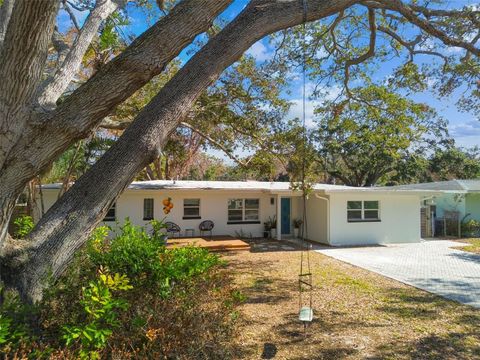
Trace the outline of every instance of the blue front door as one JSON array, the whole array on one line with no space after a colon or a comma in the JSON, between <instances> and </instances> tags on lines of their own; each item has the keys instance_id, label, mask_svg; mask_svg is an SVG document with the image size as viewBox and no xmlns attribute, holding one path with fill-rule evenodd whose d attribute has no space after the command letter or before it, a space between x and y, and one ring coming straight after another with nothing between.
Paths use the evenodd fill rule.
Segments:
<instances>
[{"instance_id":1,"label":"blue front door","mask_svg":"<svg viewBox=\"0 0 480 360\"><path fill-rule=\"evenodd\" d=\"M291 205L291 199L289 198L281 198L281 233L284 234L290 234L290 225L291 221L290 217Z\"/></svg>"}]
</instances>

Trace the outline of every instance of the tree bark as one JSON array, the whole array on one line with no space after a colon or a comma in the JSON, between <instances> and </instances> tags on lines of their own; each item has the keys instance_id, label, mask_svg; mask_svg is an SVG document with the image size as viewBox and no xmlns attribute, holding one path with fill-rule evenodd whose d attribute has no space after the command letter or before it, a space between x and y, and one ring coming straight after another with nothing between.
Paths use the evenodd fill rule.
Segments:
<instances>
[{"instance_id":1,"label":"tree bark","mask_svg":"<svg viewBox=\"0 0 480 360\"><path fill-rule=\"evenodd\" d=\"M95 6L91 11L88 16L78 35L75 39L71 48L67 55L51 79L47 81L41 94L38 101L42 106L53 107L58 98L61 96L77 73L80 67L83 58L93 38L96 34L102 22L110 16L119 6L120 0L97 0Z\"/></svg>"},{"instance_id":2,"label":"tree bark","mask_svg":"<svg viewBox=\"0 0 480 360\"><path fill-rule=\"evenodd\" d=\"M187 114L196 99L207 86L217 79L223 70L235 61L254 43L266 35L282 29L303 23L303 7L301 1L294 0L281 2L271 1L252 1L233 22L205 45L164 87L140 113L119 139L91 169L77 181L42 218L28 240L28 245L20 250L8 246L4 248L2 266L6 284L15 287L26 300L35 301L42 297L43 281L47 273L57 276L63 271L77 249L84 244L89 234L101 220L113 202L128 185L136 174L160 155L161 150L169 135ZM309 1L307 20L311 21L331 15L356 2L351 0Z\"/></svg>"},{"instance_id":3,"label":"tree bark","mask_svg":"<svg viewBox=\"0 0 480 360\"><path fill-rule=\"evenodd\" d=\"M1 54L1 50L6 33L9 21L12 13L14 2L14 0L5 0L0 8L0 52Z\"/></svg>"},{"instance_id":4,"label":"tree bark","mask_svg":"<svg viewBox=\"0 0 480 360\"><path fill-rule=\"evenodd\" d=\"M3 45L0 50L0 173L0 177L7 172L5 168L5 162L12 152L13 146L19 139L31 114L30 106L33 100L36 88L40 82L44 64L46 60L49 42L53 32L58 5L58 0L39 0L34 2L24 1L16 1L8 25ZM31 178L25 181L19 186L16 177L8 176L0 181L0 242L6 235L9 220L17 198Z\"/></svg>"},{"instance_id":5,"label":"tree bark","mask_svg":"<svg viewBox=\"0 0 480 360\"><path fill-rule=\"evenodd\" d=\"M148 82L154 76L160 73L172 59L199 34L207 30L218 15L233 0L185 0L133 42L124 52L105 66L54 110L50 111L33 106L27 108L24 101L20 102L20 95L31 97L36 93L42 68L40 61L32 61L32 56L23 57L25 51L31 53L38 48L46 54L46 48L51 37L55 20L56 8L41 9L40 5L59 5L57 0L39 0L37 1L18 1L14 9L4 47L4 53L9 55L0 58L0 167L0 248L3 244L15 201L28 182L44 170L64 151L75 142L89 135L93 128L119 104ZM25 93L28 88L28 94L15 94L16 87L20 87ZM29 110L25 115L12 110L17 108ZM46 27L45 23L49 24L48 32L42 31L40 24ZM34 18L29 24L22 22L22 16L27 19ZM31 29L38 29L32 36ZM32 13L34 8L39 13ZM52 15L47 20L47 13ZM3 72L10 77L3 77Z\"/></svg>"}]
</instances>

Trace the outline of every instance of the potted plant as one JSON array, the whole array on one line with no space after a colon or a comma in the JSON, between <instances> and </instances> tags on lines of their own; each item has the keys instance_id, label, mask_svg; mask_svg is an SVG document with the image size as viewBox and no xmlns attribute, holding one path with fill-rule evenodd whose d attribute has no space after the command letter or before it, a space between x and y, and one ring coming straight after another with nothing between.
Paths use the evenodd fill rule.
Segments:
<instances>
[{"instance_id":1,"label":"potted plant","mask_svg":"<svg viewBox=\"0 0 480 360\"><path fill-rule=\"evenodd\" d=\"M299 237L300 227L302 226L303 222L303 220L301 219L295 219L293 220L294 230L294 234L295 238L297 238Z\"/></svg>"},{"instance_id":2,"label":"potted plant","mask_svg":"<svg viewBox=\"0 0 480 360\"><path fill-rule=\"evenodd\" d=\"M270 234L271 238L276 238L277 222L276 216L273 216L273 218L271 217L269 217L269 221L271 226L270 229Z\"/></svg>"},{"instance_id":3,"label":"potted plant","mask_svg":"<svg viewBox=\"0 0 480 360\"><path fill-rule=\"evenodd\" d=\"M264 238L268 238L270 235L271 228L271 224L270 220L266 220L268 221L264 222L264 232L263 234Z\"/></svg>"}]
</instances>

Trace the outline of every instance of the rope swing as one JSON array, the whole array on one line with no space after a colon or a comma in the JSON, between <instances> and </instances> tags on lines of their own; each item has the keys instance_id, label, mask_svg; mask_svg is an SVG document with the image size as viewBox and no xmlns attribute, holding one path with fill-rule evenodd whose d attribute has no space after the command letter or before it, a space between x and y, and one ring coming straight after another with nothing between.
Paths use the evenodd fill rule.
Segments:
<instances>
[{"instance_id":1,"label":"rope swing","mask_svg":"<svg viewBox=\"0 0 480 360\"><path fill-rule=\"evenodd\" d=\"M306 163L306 150L307 142L306 119L306 32L307 10L307 0L303 0L303 20L302 24L303 36L303 51L302 66L303 78L302 119L303 123L302 166L301 179L303 203L303 230L301 236L301 249L300 272L298 277L299 301L299 320L304 324L304 332L308 324L313 321L313 314L312 301L313 289L312 274L310 264L310 255L309 251L311 246L307 241L308 237L307 226L307 209L306 205L307 193L305 181Z\"/></svg>"}]
</instances>

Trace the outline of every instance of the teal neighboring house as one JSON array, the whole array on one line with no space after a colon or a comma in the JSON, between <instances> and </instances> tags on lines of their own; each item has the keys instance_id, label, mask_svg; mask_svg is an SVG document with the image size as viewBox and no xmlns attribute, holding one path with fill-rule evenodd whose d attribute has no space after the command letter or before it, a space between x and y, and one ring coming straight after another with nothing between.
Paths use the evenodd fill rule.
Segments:
<instances>
[{"instance_id":1,"label":"teal neighboring house","mask_svg":"<svg viewBox=\"0 0 480 360\"><path fill-rule=\"evenodd\" d=\"M396 189L422 190L435 192L435 195L422 199L421 220L422 232L422 237L461 236L480 236L480 180L471 179L467 180L455 180L394 186Z\"/></svg>"}]
</instances>

